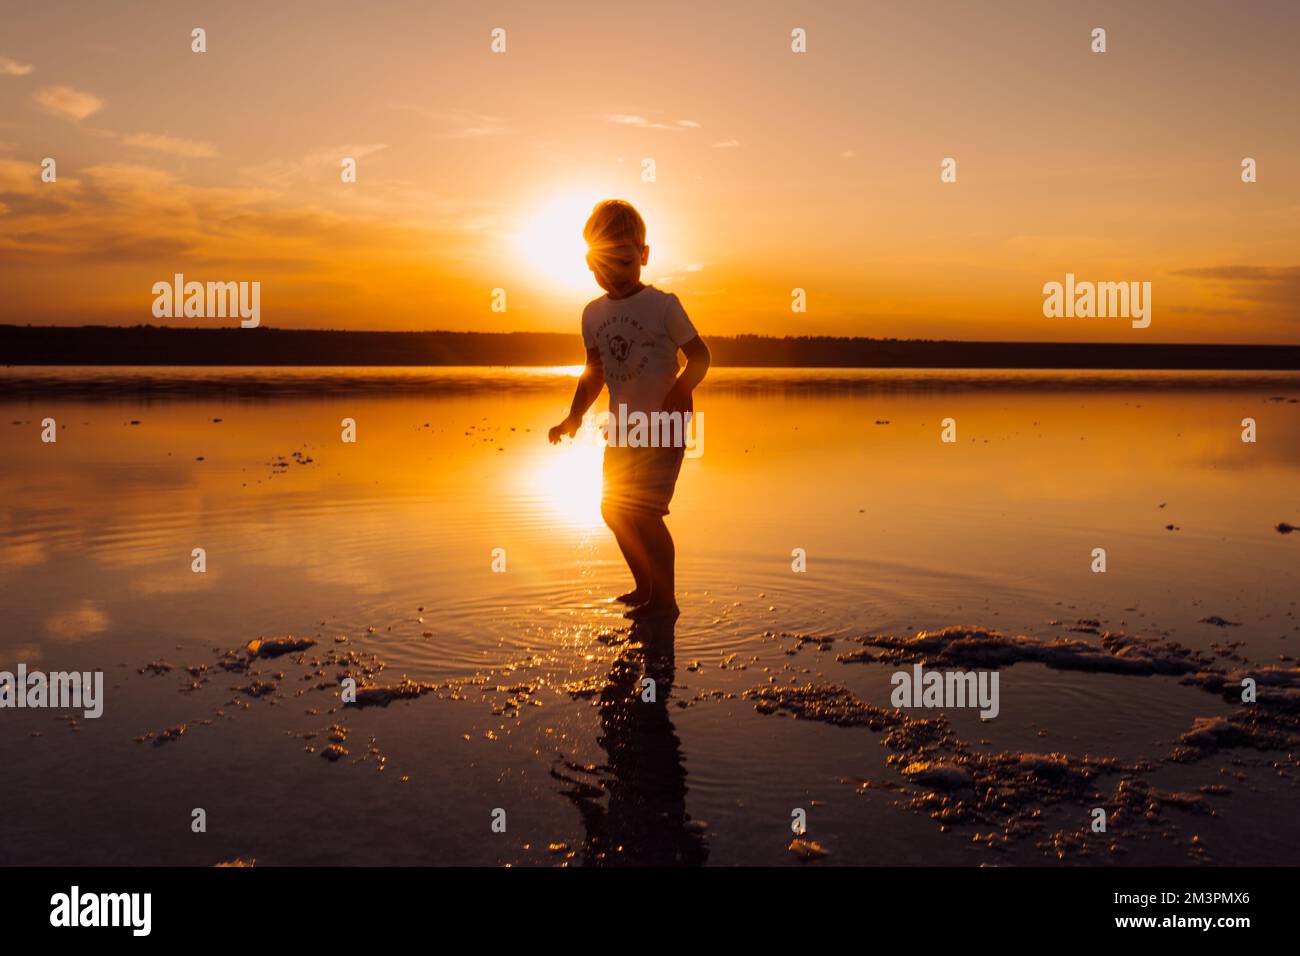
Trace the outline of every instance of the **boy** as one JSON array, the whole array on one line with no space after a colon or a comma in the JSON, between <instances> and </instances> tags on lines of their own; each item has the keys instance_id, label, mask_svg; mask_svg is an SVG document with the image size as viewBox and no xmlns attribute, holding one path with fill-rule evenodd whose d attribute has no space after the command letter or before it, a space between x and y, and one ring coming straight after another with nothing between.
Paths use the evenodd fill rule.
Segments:
<instances>
[{"instance_id":1,"label":"boy","mask_svg":"<svg viewBox=\"0 0 1300 956\"><path fill-rule=\"evenodd\" d=\"M552 444L564 435L573 436L604 385L609 386L611 415L618 418L621 406L626 414L670 412L683 419L677 442L659 448L642 442L609 442L604 452L602 515L616 539L635 581L633 590L615 598L631 606L626 616L635 619L674 618L680 613L675 598L673 541L664 522L685 452L685 416L693 410L692 393L706 375L711 355L675 296L640 282L641 269L648 261L645 224L637 211L624 200L607 200L597 204L585 226L586 262L606 295L589 303L582 314L582 330L587 356L567 418L548 432ZM678 376L677 352L680 347L688 361Z\"/></svg>"}]
</instances>

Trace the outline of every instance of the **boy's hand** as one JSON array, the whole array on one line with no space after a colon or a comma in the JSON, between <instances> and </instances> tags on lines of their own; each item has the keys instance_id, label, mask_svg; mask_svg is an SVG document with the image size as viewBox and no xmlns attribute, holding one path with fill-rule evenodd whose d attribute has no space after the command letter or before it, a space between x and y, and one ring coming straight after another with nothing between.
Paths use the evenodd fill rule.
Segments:
<instances>
[{"instance_id":1,"label":"boy's hand","mask_svg":"<svg viewBox=\"0 0 1300 956\"><path fill-rule=\"evenodd\" d=\"M576 422L571 419L566 417L564 421L550 429L548 433L548 438L551 444L557 444L563 436L574 437L581 422Z\"/></svg>"},{"instance_id":2,"label":"boy's hand","mask_svg":"<svg viewBox=\"0 0 1300 956\"><path fill-rule=\"evenodd\" d=\"M679 379L670 389L663 401L663 412L692 412L692 397L690 391L682 387Z\"/></svg>"}]
</instances>

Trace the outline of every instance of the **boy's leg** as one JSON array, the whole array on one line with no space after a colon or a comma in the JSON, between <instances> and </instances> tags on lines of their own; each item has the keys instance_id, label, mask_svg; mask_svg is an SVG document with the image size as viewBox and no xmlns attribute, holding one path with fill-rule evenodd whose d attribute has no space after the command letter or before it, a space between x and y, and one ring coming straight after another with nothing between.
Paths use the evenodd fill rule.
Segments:
<instances>
[{"instance_id":1,"label":"boy's leg","mask_svg":"<svg viewBox=\"0 0 1300 956\"><path fill-rule=\"evenodd\" d=\"M650 617L668 613L675 614L678 610L675 598L675 545L663 519L667 514L683 459L683 450L679 448L647 448L642 463L642 501L645 507L638 511L635 522L637 539L645 550L651 585L650 601L632 613L637 617Z\"/></svg>"},{"instance_id":2,"label":"boy's leg","mask_svg":"<svg viewBox=\"0 0 1300 956\"><path fill-rule=\"evenodd\" d=\"M639 516L635 524L640 542L645 550L650 581L650 597L648 608L656 611L667 610L676 610L675 591L675 545L662 516Z\"/></svg>"},{"instance_id":3,"label":"boy's leg","mask_svg":"<svg viewBox=\"0 0 1300 956\"><path fill-rule=\"evenodd\" d=\"M636 462L629 449L618 447L606 447L602 468L602 493L601 514L613 534L634 579L634 590L618 596L615 600L634 605L645 602L650 597L651 580L644 548L640 543L630 511L632 502L629 491L634 485L633 477Z\"/></svg>"},{"instance_id":4,"label":"boy's leg","mask_svg":"<svg viewBox=\"0 0 1300 956\"><path fill-rule=\"evenodd\" d=\"M602 508L602 516L613 534L622 554L634 578L634 590L615 599L625 603L638 604L650 599L652 591L652 577L645 547L639 539L636 524L630 515L610 507Z\"/></svg>"}]
</instances>

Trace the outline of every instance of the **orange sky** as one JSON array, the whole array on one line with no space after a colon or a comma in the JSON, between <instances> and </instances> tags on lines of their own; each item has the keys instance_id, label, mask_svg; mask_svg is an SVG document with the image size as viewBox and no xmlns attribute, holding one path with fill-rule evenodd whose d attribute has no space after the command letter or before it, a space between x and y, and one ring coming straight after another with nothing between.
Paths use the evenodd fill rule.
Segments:
<instances>
[{"instance_id":1,"label":"orange sky","mask_svg":"<svg viewBox=\"0 0 1300 956\"><path fill-rule=\"evenodd\" d=\"M971 339L1300 342L1300 56L1300 3L663 3L614 6L591 3L233 2L218 4L46 2L8 11L0 44L0 323L153 322L151 285L181 271L188 279L262 282L262 325L298 327L576 331L581 306L600 291L583 278L579 232L591 200L616 195L639 204L649 224L650 280L679 294L703 334L830 334ZM1143 330L1122 319L1044 318L1042 285L1070 272L1084 280L1152 282L1153 322ZM358 159L358 183L340 182L340 160ZM190 30L205 27L209 52L191 53ZM1258 160L1259 182L1241 183L1242 158ZM808 53L790 52L792 28L807 29ZM957 159L957 183L940 183L939 162ZM1108 52L1090 52L1090 31L1106 27ZM791 313L792 288L807 289L808 312ZM41 183L40 161L56 158L58 182ZM492 28L506 28L506 53L489 52ZM492 289L507 290L507 312L491 312ZM655 160L656 182L641 181L642 159ZM168 324L210 326L221 319L171 319Z\"/></svg>"}]
</instances>

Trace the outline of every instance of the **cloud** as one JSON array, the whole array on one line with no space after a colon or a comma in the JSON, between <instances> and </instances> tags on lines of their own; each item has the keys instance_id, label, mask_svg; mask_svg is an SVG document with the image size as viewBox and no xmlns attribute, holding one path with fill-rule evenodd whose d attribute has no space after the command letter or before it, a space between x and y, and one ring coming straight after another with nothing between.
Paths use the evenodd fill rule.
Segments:
<instances>
[{"instance_id":1,"label":"cloud","mask_svg":"<svg viewBox=\"0 0 1300 956\"><path fill-rule=\"evenodd\" d=\"M215 155L215 151L209 143L178 138L163 134L124 134L121 141L127 145L164 153L184 158L206 158Z\"/></svg>"},{"instance_id":2,"label":"cloud","mask_svg":"<svg viewBox=\"0 0 1300 956\"><path fill-rule=\"evenodd\" d=\"M23 540L0 544L0 566L9 569L29 568L39 566L46 563L49 558L46 545L42 542L37 540Z\"/></svg>"},{"instance_id":3,"label":"cloud","mask_svg":"<svg viewBox=\"0 0 1300 956\"><path fill-rule=\"evenodd\" d=\"M1226 265L1228 266L1207 267L1176 270L1172 274L1185 277L1220 280L1232 282L1261 282L1294 281L1300 277L1300 267L1275 267L1240 265Z\"/></svg>"},{"instance_id":4,"label":"cloud","mask_svg":"<svg viewBox=\"0 0 1300 956\"><path fill-rule=\"evenodd\" d=\"M503 117L467 110L455 109L446 111L426 113L429 119L440 127L436 134L438 138L447 139L480 138L507 135L513 131Z\"/></svg>"},{"instance_id":5,"label":"cloud","mask_svg":"<svg viewBox=\"0 0 1300 956\"><path fill-rule=\"evenodd\" d=\"M34 96L35 102L49 113L78 122L99 111L104 105L103 100L91 94L63 86L41 88Z\"/></svg>"},{"instance_id":6,"label":"cloud","mask_svg":"<svg viewBox=\"0 0 1300 956\"><path fill-rule=\"evenodd\" d=\"M739 141L734 139L728 139L730 140L721 141L714 144L714 148L735 148L741 145Z\"/></svg>"},{"instance_id":7,"label":"cloud","mask_svg":"<svg viewBox=\"0 0 1300 956\"><path fill-rule=\"evenodd\" d=\"M359 161L389 147L383 143L352 143L319 148L294 161L276 159L240 168L240 175L259 184L280 189L289 189L307 184L321 185L325 184L338 185L342 159L349 158Z\"/></svg>"},{"instance_id":8,"label":"cloud","mask_svg":"<svg viewBox=\"0 0 1300 956\"><path fill-rule=\"evenodd\" d=\"M658 122L637 114L608 114L603 117L604 121L611 124L658 130L673 131L702 128L698 122L690 120L678 120L673 123Z\"/></svg>"},{"instance_id":9,"label":"cloud","mask_svg":"<svg viewBox=\"0 0 1300 956\"><path fill-rule=\"evenodd\" d=\"M22 64L4 55L0 55L0 75L7 76L23 76L32 72L34 68L31 64Z\"/></svg>"},{"instance_id":10,"label":"cloud","mask_svg":"<svg viewBox=\"0 0 1300 956\"><path fill-rule=\"evenodd\" d=\"M36 163L16 160L2 159L0 163L0 195L35 195L40 185L40 167Z\"/></svg>"},{"instance_id":11,"label":"cloud","mask_svg":"<svg viewBox=\"0 0 1300 956\"><path fill-rule=\"evenodd\" d=\"M341 161L345 157L359 160L388 148L386 143L370 143L368 144L347 144L317 150L306 156L303 161L305 165L328 166L332 171L336 171Z\"/></svg>"},{"instance_id":12,"label":"cloud","mask_svg":"<svg viewBox=\"0 0 1300 956\"><path fill-rule=\"evenodd\" d=\"M427 272L429 249L440 249L439 263L455 277L483 267L487 255L463 243L468 222L481 221L492 231L494 210L457 196L422 195L410 190L374 197L350 193L332 209L328 193L315 202L264 185L214 186L189 184L167 170L141 165L99 165L78 169L78 178L59 179L58 187L40 184L37 164L0 159L0 201L9 206L0 234L0 322L19 312L23 297L8 291L19 280L36 292L49 287L49 276L77 274L79 283L63 283L58 293L29 306L34 314L72 308L97 318L134 315L149 320L149 282L181 271L279 282L286 303L278 316L335 307L339 301L384 303L405 309L411 285ZM82 290L95 288L93 308L76 299Z\"/></svg>"},{"instance_id":13,"label":"cloud","mask_svg":"<svg viewBox=\"0 0 1300 956\"><path fill-rule=\"evenodd\" d=\"M1251 303L1256 307L1288 320L1300 319L1300 266L1277 267L1232 264L1222 266L1190 268L1172 271L1172 275L1215 284L1224 292L1228 300Z\"/></svg>"},{"instance_id":14,"label":"cloud","mask_svg":"<svg viewBox=\"0 0 1300 956\"><path fill-rule=\"evenodd\" d=\"M489 122L469 125L440 134L446 138L480 138L504 135L510 132L506 127Z\"/></svg>"}]
</instances>

